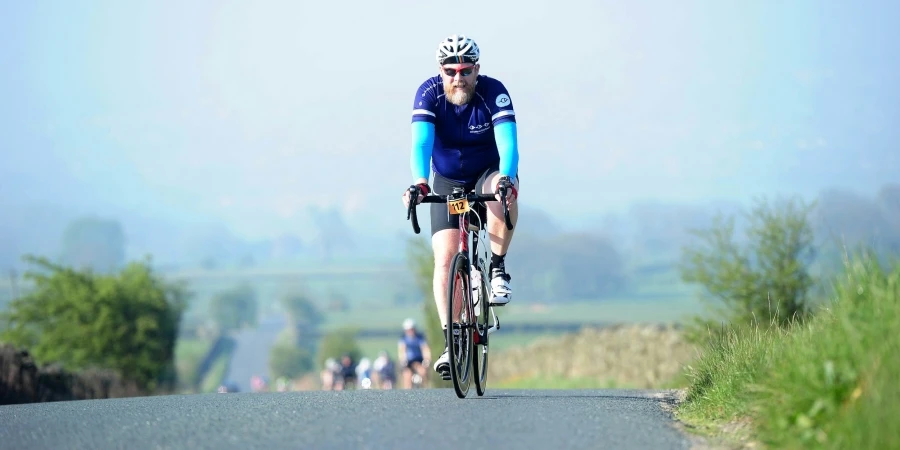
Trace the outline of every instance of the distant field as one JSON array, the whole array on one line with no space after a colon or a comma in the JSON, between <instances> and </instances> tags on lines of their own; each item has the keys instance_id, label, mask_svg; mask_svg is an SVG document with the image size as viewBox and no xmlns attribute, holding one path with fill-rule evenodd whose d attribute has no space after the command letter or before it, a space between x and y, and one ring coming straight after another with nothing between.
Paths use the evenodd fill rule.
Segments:
<instances>
[{"instance_id":1,"label":"distant field","mask_svg":"<svg viewBox=\"0 0 900 450\"><path fill-rule=\"evenodd\" d=\"M404 265L403 264L364 265L337 267L271 268L231 270L193 270L165 274L169 279L186 281L192 294L185 320L189 324L206 318L210 299L217 293L248 282L256 290L260 316L279 314L278 298L287 292L308 292L327 317L323 329L351 326L379 330L397 330L405 317L422 320L421 297ZM540 324L618 322L677 322L687 315L701 312L702 308L688 288L681 284L674 270L657 270L631 280L629 292L610 299L591 301L547 301L529 297L520 291L511 304L497 310L503 324ZM0 281L0 307L13 296L9 279ZM343 311L328 309L335 300L343 300L349 308Z\"/></svg>"},{"instance_id":2,"label":"distant field","mask_svg":"<svg viewBox=\"0 0 900 450\"><path fill-rule=\"evenodd\" d=\"M492 349L499 351L530 344L540 338L555 336L553 334L541 333L501 333L491 334L492 342L491 340ZM377 357L379 351L386 349L395 361L397 357L397 342L401 332L398 330L397 336L390 338L361 338L357 341L364 356L372 359ZM432 344L432 352L438 352L442 350L443 343L440 343L436 346ZM432 357L436 358L437 354Z\"/></svg>"},{"instance_id":3,"label":"distant field","mask_svg":"<svg viewBox=\"0 0 900 450\"><path fill-rule=\"evenodd\" d=\"M556 304L529 304L512 302L507 306L495 309L502 323L535 324L550 324L580 322L594 323L601 322L679 322L687 315L702 313L702 306L697 300L687 296L673 296L647 300L636 298L627 298ZM411 317L422 321L421 305L406 307L379 307L370 305L369 307L359 307L346 312L328 314L323 328L330 329L346 326L358 326L367 329L399 329L404 317Z\"/></svg>"}]
</instances>

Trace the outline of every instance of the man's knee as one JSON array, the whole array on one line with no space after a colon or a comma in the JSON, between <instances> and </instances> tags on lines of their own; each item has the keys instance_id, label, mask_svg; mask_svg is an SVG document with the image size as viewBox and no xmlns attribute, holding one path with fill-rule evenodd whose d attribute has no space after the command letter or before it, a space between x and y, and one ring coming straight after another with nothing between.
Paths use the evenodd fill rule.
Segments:
<instances>
[{"instance_id":1,"label":"man's knee","mask_svg":"<svg viewBox=\"0 0 900 450\"><path fill-rule=\"evenodd\" d=\"M494 171L485 177L483 182L481 186L479 186L479 191L483 194L491 194L496 193L496 188L499 183L501 176L499 171ZM511 180L514 187L518 190L520 183L518 177L515 177Z\"/></svg>"},{"instance_id":2,"label":"man's knee","mask_svg":"<svg viewBox=\"0 0 900 450\"><path fill-rule=\"evenodd\" d=\"M455 252L455 243L457 242L458 230L451 229L441 230L435 233L432 238L432 248L434 255L434 260L436 269L444 269L445 273L449 268L451 259Z\"/></svg>"}]
</instances>

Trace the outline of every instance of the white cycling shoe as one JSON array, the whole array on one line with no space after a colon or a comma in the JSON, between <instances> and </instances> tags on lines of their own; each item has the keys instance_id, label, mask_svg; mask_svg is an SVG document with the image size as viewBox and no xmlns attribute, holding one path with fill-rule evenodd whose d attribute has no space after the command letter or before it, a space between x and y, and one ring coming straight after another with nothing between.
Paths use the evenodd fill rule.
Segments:
<instances>
[{"instance_id":1,"label":"white cycling shoe","mask_svg":"<svg viewBox=\"0 0 900 450\"><path fill-rule=\"evenodd\" d=\"M449 362L449 351L446 347L443 352L440 356L435 362L433 367L436 373L440 373L449 372L450 367Z\"/></svg>"},{"instance_id":2,"label":"white cycling shoe","mask_svg":"<svg viewBox=\"0 0 900 450\"><path fill-rule=\"evenodd\" d=\"M511 298L510 275L498 269L492 269L491 288L492 299L491 300L490 305L503 306L508 304Z\"/></svg>"}]
</instances>

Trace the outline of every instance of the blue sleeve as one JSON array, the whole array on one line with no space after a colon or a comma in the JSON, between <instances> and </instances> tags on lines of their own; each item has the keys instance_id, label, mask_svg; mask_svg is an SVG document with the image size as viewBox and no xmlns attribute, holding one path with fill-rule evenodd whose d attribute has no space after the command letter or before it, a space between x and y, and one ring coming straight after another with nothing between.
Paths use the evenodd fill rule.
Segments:
<instances>
[{"instance_id":1,"label":"blue sleeve","mask_svg":"<svg viewBox=\"0 0 900 450\"><path fill-rule=\"evenodd\" d=\"M517 174L519 155L517 144L517 126L515 121L505 121L495 126L494 131L496 143L499 151L500 159L500 174L508 176L514 179Z\"/></svg>"},{"instance_id":2,"label":"blue sleeve","mask_svg":"<svg viewBox=\"0 0 900 450\"><path fill-rule=\"evenodd\" d=\"M434 123L423 121L415 121L411 123L412 133L412 147L410 159L410 165L412 173L414 179L419 178L429 179L429 169L432 153L435 135L435 127Z\"/></svg>"}]
</instances>

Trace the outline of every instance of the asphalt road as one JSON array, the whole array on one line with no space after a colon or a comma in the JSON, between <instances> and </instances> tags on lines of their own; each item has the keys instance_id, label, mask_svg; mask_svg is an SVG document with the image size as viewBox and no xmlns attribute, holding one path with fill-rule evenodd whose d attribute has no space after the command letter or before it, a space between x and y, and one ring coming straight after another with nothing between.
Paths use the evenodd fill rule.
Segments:
<instances>
[{"instance_id":1,"label":"asphalt road","mask_svg":"<svg viewBox=\"0 0 900 450\"><path fill-rule=\"evenodd\" d=\"M453 449L476 448L503 449L689 449L689 440L676 429L657 392L626 390L489 390L484 397L474 396L474 385L468 399L458 399L451 389L432 389L409 391L364 391L214 394L80 401L0 406L0 447L7 449L104 449L108 448L147 449L367 449Z\"/></svg>"},{"instance_id":2,"label":"asphalt road","mask_svg":"<svg viewBox=\"0 0 900 450\"><path fill-rule=\"evenodd\" d=\"M236 384L242 393L251 391L251 379L255 374L269 378L270 385L274 386L275 380L270 378L268 361L271 349L277 340L278 335L286 325L286 320L281 317L270 317L261 321L257 328L242 330L234 335L236 346L229 362L226 378L226 384Z\"/></svg>"}]
</instances>

